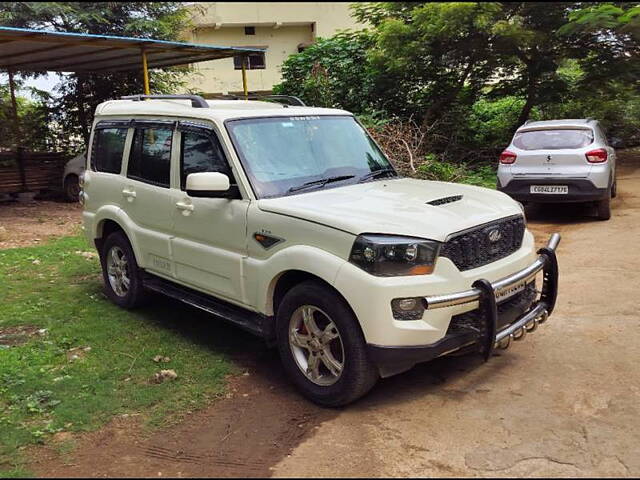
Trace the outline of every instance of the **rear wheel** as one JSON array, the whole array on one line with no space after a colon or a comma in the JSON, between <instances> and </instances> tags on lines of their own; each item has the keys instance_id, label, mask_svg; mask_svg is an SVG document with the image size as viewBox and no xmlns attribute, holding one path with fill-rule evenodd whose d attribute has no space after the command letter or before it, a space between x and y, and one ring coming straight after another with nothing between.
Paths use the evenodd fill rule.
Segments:
<instances>
[{"instance_id":1,"label":"rear wheel","mask_svg":"<svg viewBox=\"0 0 640 480\"><path fill-rule=\"evenodd\" d=\"M609 220L611 216L611 208L610 206L612 194L610 190L605 199L601 200L597 203L597 218L600 220Z\"/></svg>"},{"instance_id":2,"label":"rear wheel","mask_svg":"<svg viewBox=\"0 0 640 480\"><path fill-rule=\"evenodd\" d=\"M79 202L79 197L80 189L79 180L78 176L71 174L66 177L64 181L64 191L66 200L70 202Z\"/></svg>"},{"instance_id":3,"label":"rear wheel","mask_svg":"<svg viewBox=\"0 0 640 480\"><path fill-rule=\"evenodd\" d=\"M617 180L614 180L614 181L611 188L611 198L615 198L617 195Z\"/></svg>"},{"instance_id":4,"label":"rear wheel","mask_svg":"<svg viewBox=\"0 0 640 480\"><path fill-rule=\"evenodd\" d=\"M110 234L105 241L100 255L106 295L118 306L129 309L134 308L143 304L146 296L142 281L142 273L137 264L133 250L125 234L121 230Z\"/></svg>"},{"instance_id":5,"label":"rear wheel","mask_svg":"<svg viewBox=\"0 0 640 480\"><path fill-rule=\"evenodd\" d=\"M279 306L276 318L278 347L282 362L287 374L305 396L315 402L325 406L341 406L354 401L368 392L378 380L378 373L375 366L369 359L366 352L366 342L354 315L342 297L326 285L316 281L307 281L296 286L287 293Z\"/></svg>"}]
</instances>

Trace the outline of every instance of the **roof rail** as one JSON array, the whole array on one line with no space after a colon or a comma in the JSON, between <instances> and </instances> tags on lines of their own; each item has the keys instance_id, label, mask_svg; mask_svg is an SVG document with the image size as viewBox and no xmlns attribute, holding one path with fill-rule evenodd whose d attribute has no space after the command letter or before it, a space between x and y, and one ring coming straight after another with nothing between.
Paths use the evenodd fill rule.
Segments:
<instances>
[{"instance_id":1,"label":"roof rail","mask_svg":"<svg viewBox=\"0 0 640 480\"><path fill-rule=\"evenodd\" d=\"M290 95L256 95L254 96L249 96L249 99L260 100L270 100L287 105L296 106L306 106L306 104L298 97Z\"/></svg>"},{"instance_id":2,"label":"roof rail","mask_svg":"<svg viewBox=\"0 0 640 480\"><path fill-rule=\"evenodd\" d=\"M268 101L271 101L279 103L286 107L291 106L307 106L299 97L288 95L269 95L249 94L246 98L249 100ZM212 98L231 100L242 100L246 97L237 95L230 94L224 95L217 95Z\"/></svg>"},{"instance_id":3,"label":"roof rail","mask_svg":"<svg viewBox=\"0 0 640 480\"><path fill-rule=\"evenodd\" d=\"M592 117L586 117L586 119L585 119L587 123L591 121L595 121L596 120Z\"/></svg>"},{"instance_id":4,"label":"roof rail","mask_svg":"<svg viewBox=\"0 0 640 480\"><path fill-rule=\"evenodd\" d=\"M191 100L191 106L194 108L209 108L209 105L205 99L199 95L181 94L153 95L148 95L140 94L138 95L122 96L121 99L126 100L140 101L144 99L170 99Z\"/></svg>"}]
</instances>

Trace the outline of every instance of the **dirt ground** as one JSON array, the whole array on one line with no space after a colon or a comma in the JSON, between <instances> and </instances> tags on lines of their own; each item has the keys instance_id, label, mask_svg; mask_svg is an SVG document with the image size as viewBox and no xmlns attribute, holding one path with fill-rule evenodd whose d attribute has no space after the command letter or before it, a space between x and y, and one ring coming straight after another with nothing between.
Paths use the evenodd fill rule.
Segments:
<instances>
[{"instance_id":1,"label":"dirt ground","mask_svg":"<svg viewBox=\"0 0 640 480\"><path fill-rule=\"evenodd\" d=\"M409 372L381 381L363 400L343 409L320 409L299 397L283 376L276 353L265 349L259 341L239 331L229 354L248 374L232 379L230 395L199 412L187 414L179 425L146 435L135 416L119 417L100 431L76 436L76 449L64 456L54 445L33 450L31 469L41 476L155 476L272 476L285 477L310 476L501 476L640 476L640 369L636 366L640 357L638 295L640 284L640 157L626 156L620 166L618 196L613 202L613 219L600 223L582 206L549 206L528 208L529 225L541 246L554 230L564 235L558 253L561 272L559 301L552 318L535 332L485 363L476 357L448 357L417 366ZM187 308L171 300L167 305L179 315ZM222 325L214 327L226 335L230 327Z\"/></svg>"},{"instance_id":2,"label":"dirt ground","mask_svg":"<svg viewBox=\"0 0 640 480\"><path fill-rule=\"evenodd\" d=\"M12 200L0 198L0 249L27 246L46 242L49 238L73 234L79 229L82 222L81 218L82 206L78 203L68 203L51 196L43 200Z\"/></svg>"}]
</instances>

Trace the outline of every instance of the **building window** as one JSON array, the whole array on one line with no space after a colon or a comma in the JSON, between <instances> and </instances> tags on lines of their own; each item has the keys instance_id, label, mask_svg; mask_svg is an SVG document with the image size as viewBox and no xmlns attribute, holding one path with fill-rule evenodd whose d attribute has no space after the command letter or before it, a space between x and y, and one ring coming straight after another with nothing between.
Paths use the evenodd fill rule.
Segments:
<instances>
[{"instance_id":1,"label":"building window","mask_svg":"<svg viewBox=\"0 0 640 480\"><path fill-rule=\"evenodd\" d=\"M255 27L253 26L245 26L244 29L245 35L255 35Z\"/></svg>"},{"instance_id":2,"label":"building window","mask_svg":"<svg viewBox=\"0 0 640 480\"><path fill-rule=\"evenodd\" d=\"M250 70L257 69L266 69L265 59L265 55L263 51L258 53L252 53L248 55L247 59L246 68ZM234 70L242 70L242 62L243 56L238 55L233 57L234 59Z\"/></svg>"}]
</instances>

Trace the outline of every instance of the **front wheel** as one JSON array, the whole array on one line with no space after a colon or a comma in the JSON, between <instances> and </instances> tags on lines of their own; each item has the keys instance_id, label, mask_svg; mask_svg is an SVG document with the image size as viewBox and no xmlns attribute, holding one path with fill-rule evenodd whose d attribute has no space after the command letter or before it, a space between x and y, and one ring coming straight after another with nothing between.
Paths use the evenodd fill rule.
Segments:
<instances>
[{"instance_id":1,"label":"front wheel","mask_svg":"<svg viewBox=\"0 0 640 480\"><path fill-rule=\"evenodd\" d=\"M367 356L365 340L356 318L342 297L329 287L317 281L306 281L292 288L284 297L277 311L277 336L279 352L284 368L290 378L307 398L321 405L334 407L345 405L356 400L368 392L378 380L377 369Z\"/></svg>"}]
</instances>

